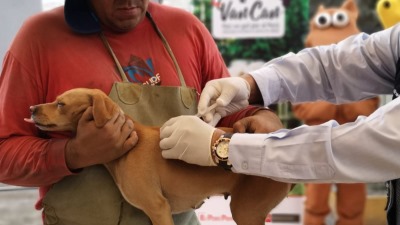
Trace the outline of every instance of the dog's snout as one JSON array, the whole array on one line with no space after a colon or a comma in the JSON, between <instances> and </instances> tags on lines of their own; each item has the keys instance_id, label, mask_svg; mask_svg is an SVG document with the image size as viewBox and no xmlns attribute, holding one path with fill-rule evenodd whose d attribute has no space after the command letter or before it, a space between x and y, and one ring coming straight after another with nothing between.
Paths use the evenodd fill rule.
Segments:
<instances>
[{"instance_id":1,"label":"dog's snout","mask_svg":"<svg viewBox=\"0 0 400 225\"><path fill-rule=\"evenodd\" d=\"M35 106L30 106L30 111L33 116L37 111L37 107Z\"/></svg>"}]
</instances>

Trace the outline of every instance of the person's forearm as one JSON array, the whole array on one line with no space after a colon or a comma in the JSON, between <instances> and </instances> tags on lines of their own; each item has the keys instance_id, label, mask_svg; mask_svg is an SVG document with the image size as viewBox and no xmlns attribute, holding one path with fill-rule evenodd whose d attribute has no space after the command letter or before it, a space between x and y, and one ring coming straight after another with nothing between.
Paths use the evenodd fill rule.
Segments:
<instances>
[{"instance_id":1,"label":"person's forearm","mask_svg":"<svg viewBox=\"0 0 400 225\"><path fill-rule=\"evenodd\" d=\"M255 80L261 92L265 105L273 104L286 101L294 103L299 103L311 101L322 100L337 104L346 103L372 97L381 94L390 94L393 90L393 82L396 71L396 63L400 56L400 42L398 37L400 33L400 24L392 28L369 35L364 33L348 37L344 40L334 45L321 46L304 49L296 54L290 53L267 62L264 66L256 70L249 72Z\"/></svg>"},{"instance_id":2,"label":"person's forearm","mask_svg":"<svg viewBox=\"0 0 400 225\"><path fill-rule=\"evenodd\" d=\"M266 108L257 106L250 105L245 108L237 112L230 115L226 116L222 118L221 119L216 126L219 127L233 127L234 124L241 119L245 118L246 117L251 116L255 114L259 111L262 110L266 110Z\"/></svg>"},{"instance_id":3,"label":"person's forearm","mask_svg":"<svg viewBox=\"0 0 400 225\"><path fill-rule=\"evenodd\" d=\"M250 87L250 91L249 104L252 104L263 105L263 99L260 91L258 86L256 82L252 76L248 74L243 74L245 75L240 76L244 79L249 83Z\"/></svg>"},{"instance_id":4,"label":"person's forearm","mask_svg":"<svg viewBox=\"0 0 400 225\"><path fill-rule=\"evenodd\" d=\"M318 183L327 182L349 183L358 182L381 182L399 177L400 166L397 160L400 156L398 149L399 143L400 128L396 122L400 105L400 99L397 99L381 107L368 117L360 117L353 123L340 126L334 121L314 126L301 126L291 130L284 129L268 134L236 134L232 137L229 147L229 158L232 164L234 172L263 176L286 182L314 182Z\"/></svg>"},{"instance_id":5,"label":"person's forearm","mask_svg":"<svg viewBox=\"0 0 400 225\"><path fill-rule=\"evenodd\" d=\"M65 156L64 149L67 139L56 139L46 140L28 136L24 137L16 137L0 140L0 182L12 185L33 187L44 186L52 184L63 178L65 176L72 174L67 167L65 163Z\"/></svg>"}]
</instances>

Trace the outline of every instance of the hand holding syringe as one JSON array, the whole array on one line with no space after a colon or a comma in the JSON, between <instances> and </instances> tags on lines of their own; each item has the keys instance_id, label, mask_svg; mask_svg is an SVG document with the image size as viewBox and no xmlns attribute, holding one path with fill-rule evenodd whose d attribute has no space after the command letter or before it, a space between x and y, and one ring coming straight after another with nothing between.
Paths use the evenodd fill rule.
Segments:
<instances>
[{"instance_id":1,"label":"hand holding syringe","mask_svg":"<svg viewBox=\"0 0 400 225\"><path fill-rule=\"evenodd\" d=\"M215 101L215 103L211 105L211 106L207 108L207 111L203 114L205 114L211 111L212 110L213 110L217 107L217 103ZM201 117L202 115L201 116L198 112L196 115L197 117Z\"/></svg>"}]
</instances>

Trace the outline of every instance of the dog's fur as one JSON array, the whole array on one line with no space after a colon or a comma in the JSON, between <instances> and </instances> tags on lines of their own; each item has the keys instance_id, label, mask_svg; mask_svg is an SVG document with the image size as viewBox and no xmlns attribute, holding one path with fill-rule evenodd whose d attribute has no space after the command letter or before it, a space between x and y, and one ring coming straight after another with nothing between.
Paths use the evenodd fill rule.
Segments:
<instances>
[{"instance_id":1,"label":"dog's fur","mask_svg":"<svg viewBox=\"0 0 400 225\"><path fill-rule=\"evenodd\" d=\"M159 128L145 126L135 121L135 126L139 139L137 145L124 156L105 165L125 199L134 206L144 211L150 218L154 225L173 225L171 213L177 213L199 207L205 198L216 195L231 195L231 201L230 206L233 218L238 225L264 225L267 214L289 193L291 185L260 177L233 173L217 167L203 167L189 164L176 160L167 160L162 158L159 146ZM50 131L76 131L78 121L82 114L89 106L93 106L93 113L96 126L101 127L120 109L108 96L98 89L89 89L79 88L70 90L57 97L56 101L31 107L32 114L31 118L39 129ZM224 129L229 132L233 130Z\"/></svg>"}]
</instances>

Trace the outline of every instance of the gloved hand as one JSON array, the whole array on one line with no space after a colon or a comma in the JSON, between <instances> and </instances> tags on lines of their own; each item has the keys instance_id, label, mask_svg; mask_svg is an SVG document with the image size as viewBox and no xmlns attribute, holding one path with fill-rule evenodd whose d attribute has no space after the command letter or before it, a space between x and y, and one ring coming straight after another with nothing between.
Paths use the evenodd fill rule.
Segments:
<instances>
[{"instance_id":1,"label":"gloved hand","mask_svg":"<svg viewBox=\"0 0 400 225\"><path fill-rule=\"evenodd\" d=\"M178 116L180 117L175 117L169 120L161 127L160 134L161 141L160 142L160 146L162 150L162 157L169 159L179 159L189 163L204 166L215 166L215 164L211 157L211 141L215 128L209 125L196 116Z\"/></svg>"},{"instance_id":2,"label":"gloved hand","mask_svg":"<svg viewBox=\"0 0 400 225\"><path fill-rule=\"evenodd\" d=\"M225 116L233 113L249 105L248 99L250 95L250 86L248 82L244 79L239 77L231 77L229 78L223 78L209 81L204 88L200 97L198 108L198 115L202 117L205 122L215 125L221 118ZM211 107L216 102L216 108Z\"/></svg>"}]
</instances>

